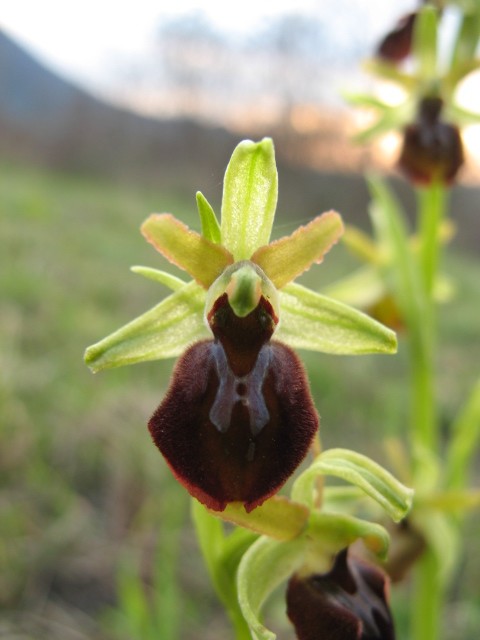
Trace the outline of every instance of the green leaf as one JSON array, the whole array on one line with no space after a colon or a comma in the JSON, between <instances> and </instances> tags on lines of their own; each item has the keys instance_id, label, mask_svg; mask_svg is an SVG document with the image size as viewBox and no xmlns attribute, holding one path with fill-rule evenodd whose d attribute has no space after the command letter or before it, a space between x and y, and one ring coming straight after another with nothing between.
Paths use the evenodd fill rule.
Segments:
<instances>
[{"instance_id":1,"label":"green leaf","mask_svg":"<svg viewBox=\"0 0 480 640\"><path fill-rule=\"evenodd\" d=\"M449 514L441 512L437 510L425 508L421 509L414 509L413 526L417 528L425 538L429 547L428 552L433 553L436 558L436 566L438 570L436 574L436 578L444 586L448 583L451 578L453 573L458 566L459 556L461 550L459 532L455 519Z\"/></svg>"},{"instance_id":2,"label":"green leaf","mask_svg":"<svg viewBox=\"0 0 480 640\"><path fill-rule=\"evenodd\" d=\"M234 151L226 171L223 190L221 225L222 244L233 254L235 260L249 259L256 249L269 242L277 201L278 182L273 143L268 137L257 143L247 140L240 143Z\"/></svg>"},{"instance_id":3,"label":"green leaf","mask_svg":"<svg viewBox=\"0 0 480 640\"><path fill-rule=\"evenodd\" d=\"M376 58L366 61L363 65L366 71L386 80L391 81L401 86L408 95L415 91L417 81L415 76L400 70L398 66Z\"/></svg>"},{"instance_id":4,"label":"green leaf","mask_svg":"<svg viewBox=\"0 0 480 640\"><path fill-rule=\"evenodd\" d=\"M205 288L208 288L227 266L233 263L233 259L230 253L223 247L208 240L201 235L191 230L181 222L169 214L152 214L142 225L141 230L146 239L168 260L188 273Z\"/></svg>"},{"instance_id":5,"label":"green leaf","mask_svg":"<svg viewBox=\"0 0 480 640\"><path fill-rule=\"evenodd\" d=\"M368 181L373 200L370 209L370 214L377 238L381 245L385 247L391 259L385 268L385 272L404 315L410 319L410 325L418 324L416 320L425 316L424 299L422 294L416 259L410 245L409 235L402 210L396 199L382 180L374 176L369 176Z\"/></svg>"},{"instance_id":6,"label":"green leaf","mask_svg":"<svg viewBox=\"0 0 480 640\"><path fill-rule=\"evenodd\" d=\"M334 354L355 355L369 353L395 353L397 346L395 333L374 320L365 314L337 301L312 291L298 284L289 284L279 293L281 313L281 321L275 337L293 347Z\"/></svg>"},{"instance_id":7,"label":"green leaf","mask_svg":"<svg viewBox=\"0 0 480 640\"><path fill-rule=\"evenodd\" d=\"M461 66L465 63L470 63L475 57L478 46L480 35L480 7L477 1L472 4L470 13L465 13L462 17L462 22L458 33L452 58L451 68L455 70L457 67Z\"/></svg>"},{"instance_id":8,"label":"green leaf","mask_svg":"<svg viewBox=\"0 0 480 640\"><path fill-rule=\"evenodd\" d=\"M216 244L220 244L221 240L221 235L220 226L213 209L203 194L199 190L196 194L196 198L197 206L201 221L202 231L202 235L208 240Z\"/></svg>"},{"instance_id":9,"label":"green leaf","mask_svg":"<svg viewBox=\"0 0 480 640\"><path fill-rule=\"evenodd\" d=\"M438 26L437 11L434 7L426 5L418 13L414 23L413 40L413 52L419 64L419 74L425 82L431 82L435 80L438 72L437 65L437 28Z\"/></svg>"},{"instance_id":10,"label":"green leaf","mask_svg":"<svg viewBox=\"0 0 480 640\"><path fill-rule=\"evenodd\" d=\"M132 272L159 283L167 287L173 291L177 291L187 284L185 281L167 272L144 266L132 266L130 269Z\"/></svg>"},{"instance_id":11,"label":"green leaf","mask_svg":"<svg viewBox=\"0 0 480 640\"><path fill-rule=\"evenodd\" d=\"M448 107L448 116L460 127L466 127L470 125L476 125L480 124L480 113L473 112L464 108L454 104L450 104ZM480 62L479 65L480 68Z\"/></svg>"},{"instance_id":12,"label":"green leaf","mask_svg":"<svg viewBox=\"0 0 480 640\"><path fill-rule=\"evenodd\" d=\"M248 550L243 557L238 569L237 584L239 604L245 619L250 629L253 640L275 640L276 635L260 622L260 614L262 606L266 600L278 586L284 582L302 566L306 547L306 538L297 539L287 542L279 542L261 536Z\"/></svg>"},{"instance_id":13,"label":"green leaf","mask_svg":"<svg viewBox=\"0 0 480 640\"><path fill-rule=\"evenodd\" d=\"M305 226L301 226L292 234L259 248L252 256L251 260L258 265L277 288L281 288L307 270L314 263L320 263L324 256L337 241L343 232L343 223L340 215L333 211L320 215Z\"/></svg>"},{"instance_id":14,"label":"green leaf","mask_svg":"<svg viewBox=\"0 0 480 640\"><path fill-rule=\"evenodd\" d=\"M466 484L467 479L472 460L478 450L478 446L480 438L480 380L478 380L475 385L468 400L453 425L452 430L452 435L447 454L446 486L452 489L462 489Z\"/></svg>"},{"instance_id":15,"label":"green leaf","mask_svg":"<svg viewBox=\"0 0 480 640\"><path fill-rule=\"evenodd\" d=\"M188 345L195 341L212 336L203 321L203 312L205 300L205 291L196 283L192 281L166 298L153 308L87 349L85 355L85 361L94 372L106 368L117 367L144 361L176 357L182 353Z\"/></svg>"},{"instance_id":16,"label":"green leaf","mask_svg":"<svg viewBox=\"0 0 480 640\"><path fill-rule=\"evenodd\" d=\"M344 449L330 449L319 455L307 470L300 475L295 482L292 489L292 499L313 507L314 497L313 489L316 478L320 475L331 475L337 477L358 487L379 504L390 516L394 521L398 521L405 517L412 505L413 490L405 486L382 467L369 458L356 452Z\"/></svg>"}]
</instances>

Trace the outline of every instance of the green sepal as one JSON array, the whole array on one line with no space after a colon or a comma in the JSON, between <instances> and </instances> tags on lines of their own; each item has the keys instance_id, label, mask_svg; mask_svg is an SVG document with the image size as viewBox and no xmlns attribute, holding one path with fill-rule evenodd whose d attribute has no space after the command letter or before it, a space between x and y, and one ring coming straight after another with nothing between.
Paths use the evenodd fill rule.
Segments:
<instances>
[{"instance_id":1,"label":"green sepal","mask_svg":"<svg viewBox=\"0 0 480 640\"><path fill-rule=\"evenodd\" d=\"M221 236L220 225L212 207L202 193L199 190L196 194L197 207L201 221L202 235L208 240L216 244L221 244Z\"/></svg>"},{"instance_id":2,"label":"green sepal","mask_svg":"<svg viewBox=\"0 0 480 640\"><path fill-rule=\"evenodd\" d=\"M357 227L350 225L346 225L344 233L342 237L342 244L347 247L349 251L363 262L374 265L381 264L385 256L372 237Z\"/></svg>"},{"instance_id":3,"label":"green sepal","mask_svg":"<svg viewBox=\"0 0 480 640\"><path fill-rule=\"evenodd\" d=\"M426 82L431 82L436 79L438 71L437 64L437 45L438 13L434 7L426 5L418 13L414 24L412 49L419 66L418 73L421 78Z\"/></svg>"},{"instance_id":4,"label":"green sepal","mask_svg":"<svg viewBox=\"0 0 480 640\"><path fill-rule=\"evenodd\" d=\"M412 506L413 490L400 483L396 478L381 466L369 458L356 452L345 449L329 449L320 454L314 461L307 470L300 475L295 482L292 489L292 499L311 507L314 503L314 486L316 478L320 475L332 475L358 487L381 506L396 523L405 517Z\"/></svg>"},{"instance_id":5,"label":"green sepal","mask_svg":"<svg viewBox=\"0 0 480 640\"><path fill-rule=\"evenodd\" d=\"M307 549L308 553L307 562L312 573L316 570L322 571L328 569L321 566L322 558L331 557L343 549L349 546L358 540L362 540L368 550L382 560L386 559L390 542L390 537L386 529L378 524L346 514L331 513L314 511L311 515L308 527L305 532L304 536L308 542Z\"/></svg>"},{"instance_id":6,"label":"green sepal","mask_svg":"<svg viewBox=\"0 0 480 640\"><path fill-rule=\"evenodd\" d=\"M372 266L368 266L359 269L326 287L322 292L326 296L360 309L366 309L380 300L387 294L385 284L378 269Z\"/></svg>"},{"instance_id":7,"label":"green sepal","mask_svg":"<svg viewBox=\"0 0 480 640\"><path fill-rule=\"evenodd\" d=\"M251 258L265 273L275 286L280 289L303 273L314 263L320 264L324 256L337 241L343 232L343 223L340 215L334 211L329 211L317 217L308 224L297 229L290 236L284 237L260 248L255 251Z\"/></svg>"},{"instance_id":8,"label":"green sepal","mask_svg":"<svg viewBox=\"0 0 480 640\"><path fill-rule=\"evenodd\" d=\"M293 347L333 354L356 355L368 353L395 353L397 346L395 333L363 313L331 298L322 295L292 282L279 292L281 315L281 321L275 337Z\"/></svg>"},{"instance_id":9,"label":"green sepal","mask_svg":"<svg viewBox=\"0 0 480 640\"><path fill-rule=\"evenodd\" d=\"M462 67L466 63L470 63L475 57L480 36L480 7L479 3L474 1L469 8L471 10L467 13L463 13L462 22L456 39L455 46L452 56L451 68L454 72L458 67Z\"/></svg>"},{"instance_id":10,"label":"green sepal","mask_svg":"<svg viewBox=\"0 0 480 640\"><path fill-rule=\"evenodd\" d=\"M243 557L238 568L237 579L238 599L241 610L250 630L253 640L275 640L276 634L265 627L260 621L260 615L262 606L275 589L301 568L304 561L306 545L305 538L297 539L287 542L281 542L264 537L260 537L248 550Z\"/></svg>"},{"instance_id":11,"label":"green sepal","mask_svg":"<svg viewBox=\"0 0 480 640\"><path fill-rule=\"evenodd\" d=\"M107 368L122 366L144 361L177 357L194 341L211 337L211 333L203 321L203 312L206 292L196 283L192 281L170 295L153 308L87 349L85 355L85 361L94 372Z\"/></svg>"},{"instance_id":12,"label":"green sepal","mask_svg":"<svg viewBox=\"0 0 480 640\"><path fill-rule=\"evenodd\" d=\"M235 148L225 174L223 190L221 221L221 233L222 243L233 255L236 261L250 258L256 249L269 242L276 207L278 190L278 179L272 139L266 138L257 143L247 140L242 142Z\"/></svg>"},{"instance_id":13,"label":"green sepal","mask_svg":"<svg viewBox=\"0 0 480 640\"><path fill-rule=\"evenodd\" d=\"M187 284L185 281L167 272L150 267L140 266L131 266L130 270L134 273L161 284L165 286L173 291L177 291Z\"/></svg>"},{"instance_id":14,"label":"green sepal","mask_svg":"<svg viewBox=\"0 0 480 640\"><path fill-rule=\"evenodd\" d=\"M460 127L466 127L470 125L476 125L480 124L480 113L474 112L454 104L450 104L448 107L448 116ZM478 66L480 69L480 62L478 62Z\"/></svg>"},{"instance_id":15,"label":"green sepal","mask_svg":"<svg viewBox=\"0 0 480 640\"><path fill-rule=\"evenodd\" d=\"M404 89L407 94L414 94L417 84L417 80L415 76L401 70L398 66L377 58L368 60L363 64L363 68L368 72L378 76L383 79L398 84Z\"/></svg>"},{"instance_id":16,"label":"green sepal","mask_svg":"<svg viewBox=\"0 0 480 640\"><path fill-rule=\"evenodd\" d=\"M377 120L373 124L354 136L355 142L364 144L393 130L396 130L404 126L414 115L414 100L410 98L398 105L386 107Z\"/></svg>"},{"instance_id":17,"label":"green sepal","mask_svg":"<svg viewBox=\"0 0 480 640\"><path fill-rule=\"evenodd\" d=\"M165 257L172 263L184 270L206 289L213 283L227 266L233 263L233 259L230 253L223 247L212 242L196 232L191 230L181 222L169 214L151 214L142 225L141 230L145 238Z\"/></svg>"},{"instance_id":18,"label":"green sepal","mask_svg":"<svg viewBox=\"0 0 480 640\"><path fill-rule=\"evenodd\" d=\"M249 513L246 512L243 504L238 502L229 503L223 512L213 512L217 517L260 534L266 535L279 540L289 540L298 537L305 529L309 516L308 507L278 495L271 498Z\"/></svg>"}]
</instances>

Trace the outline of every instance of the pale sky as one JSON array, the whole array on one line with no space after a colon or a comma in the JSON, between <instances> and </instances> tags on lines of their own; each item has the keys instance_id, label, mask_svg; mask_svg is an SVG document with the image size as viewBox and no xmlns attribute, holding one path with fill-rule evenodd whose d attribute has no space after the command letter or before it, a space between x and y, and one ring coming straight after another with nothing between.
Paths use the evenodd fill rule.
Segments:
<instances>
[{"instance_id":1,"label":"pale sky","mask_svg":"<svg viewBox=\"0 0 480 640\"><path fill-rule=\"evenodd\" d=\"M84 0L80 3L63 0L6 0L0 4L0 27L38 57L52 69L90 89L102 89L102 83L108 83L108 77L113 71L117 60L139 59L147 55L156 27L163 20L192 11L203 12L214 26L233 31L247 31L259 26L261 21L285 11L308 11L318 14L328 14L329 21L344 21L346 34L359 26L348 20L349 9L365 10L365 19L360 28L377 37L400 16L417 5L415 0L277 0L246 0L236 3L225 0L136 0L132 2L119 2L115 0Z\"/></svg>"}]
</instances>

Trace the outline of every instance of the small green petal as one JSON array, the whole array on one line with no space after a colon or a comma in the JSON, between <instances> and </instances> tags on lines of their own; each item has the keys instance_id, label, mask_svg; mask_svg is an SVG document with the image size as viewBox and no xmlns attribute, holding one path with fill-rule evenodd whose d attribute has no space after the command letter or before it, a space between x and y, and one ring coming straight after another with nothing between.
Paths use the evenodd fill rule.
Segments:
<instances>
[{"instance_id":1,"label":"small green petal","mask_svg":"<svg viewBox=\"0 0 480 640\"><path fill-rule=\"evenodd\" d=\"M337 241L343 232L343 223L340 215L334 211L330 211L319 216L305 226L300 227L292 234L259 248L252 256L251 260L260 266L267 276L277 288L281 288L307 270L314 263L320 263L324 256Z\"/></svg>"},{"instance_id":2,"label":"small green petal","mask_svg":"<svg viewBox=\"0 0 480 640\"><path fill-rule=\"evenodd\" d=\"M273 143L270 139L266 138L257 143L247 140L240 143L234 151L225 174L223 191L221 225L222 244L233 254L235 260L249 259L257 248L269 242L277 202L278 182Z\"/></svg>"},{"instance_id":3,"label":"small green petal","mask_svg":"<svg viewBox=\"0 0 480 640\"><path fill-rule=\"evenodd\" d=\"M229 284L226 289L229 303L237 317L245 317L258 306L262 291L262 281L260 276L249 263L245 263L244 265L232 273Z\"/></svg>"},{"instance_id":4,"label":"small green petal","mask_svg":"<svg viewBox=\"0 0 480 640\"><path fill-rule=\"evenodd\" d=\"M195 341L212 336L203 321L203 313L205 298L205 292L196 282L190 282L181 289L170 295L153 308L86 350L85 361L94 372L107 368L123 366L143 361L176 357L182 353L188 345Z\"/></svg>"},{"instance_id":5,"label":"small green petal","mask_svg":"<svg viewBox=\"0 0 480 640\"><path fill-rule=\"evenodd\" d=\"M356 452L343 449L331 449L325 451L317 457L310 467L298 477L292 489L292 499L313 506L313 489L316 478L320 475L331 475L337 477L358 487L379 504L390 516L396 522L404 518L412 506L413 490L404 485L382 467L369 458Z\"/></svg>"},{"instance_id":6,"label":"small green petal","mask_svg":"<svg viewBox=\"0 0 480 640\"><path fill-rule=\"evenodd\" d=\"M281 322L276 332L275 337L293 347L334 354L355 355L370 353L395 353L397 346L395 333L363 313L339 302L297 284L289 284L279 293L281 314Z\"/></svg>"},{"instance_id":7,"label":"small green petal","mask_svg":"<svg viewBox=\"0 0 480 640\"><path fill-rule=\"evenodd\" d=\"M213 209L203 194L199 190L196 195L197 206L201 221L202 231L202 235L208 240L216 244L221 244L221 235L220 226Z\"/></svg>"},{"instance_id":8,"label":"small green petal","mask_svg":"<svg viewBox=\"0 0 480 640\"><path fill-rule=\"evenodd\" d=\"M132 266L130 269L132 272L159 283L167 287L173 291L176 291L185 286L186 282L179 278L167 272L148 267L140 266Z\"/></svg>"},{"instance_id":9,"label":"small green petal","mask_svg":"<svg viewBox=\"0 0 480 640\"><path fill-rule=\"evenodd\" d=\"M181 222L169 214L152 214L142 225L141 230L146 239L171 262L186 271L199 283L205 288L208 288L227 266L233 262L231 254L223 247L208 240L201 235L191 230Z\"/></svg>"}]
</instances>

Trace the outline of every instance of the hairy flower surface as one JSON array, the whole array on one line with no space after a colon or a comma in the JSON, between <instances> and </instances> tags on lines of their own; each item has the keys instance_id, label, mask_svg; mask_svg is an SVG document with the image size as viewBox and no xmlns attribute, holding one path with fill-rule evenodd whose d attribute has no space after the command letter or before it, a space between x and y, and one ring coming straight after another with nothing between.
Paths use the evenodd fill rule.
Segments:
<instances>
[{"instance_id":1,"label":"hairy flower surface","mask_svg":"<svg viewBox=\"0 0 480 640\"><path fill-rule=\"evenodd\" d=\"M173 293L158 305L87 350L86 360L93 370L180 355L167 394L148 424L152 436L175 476L192 495L213 510L221 511L231 502L241 502L248 512L263 502L282 486L304 457L319 425L303 366L290 347L306 348L331 353L358 354L372 352L387 353L396 350L395 334L362 313L292 282L314 263L319 263L344 230L341 218L334 210L323 214L286 237L269 243L277 199L277 175L272 141L267 138L259 143L246 141L237 146L225 173L221 225L203 195L196 194L203 232L195 232L169 214L152 214L141 227L145 238L169 260L194 278L188 283L157 269L135 266L134 271L173 288Z\"/></svg>"}]
</instances>

